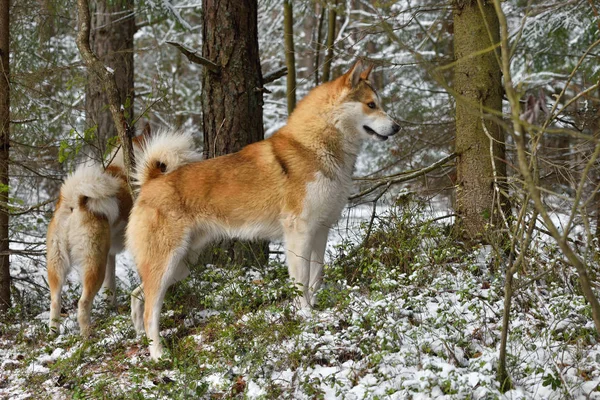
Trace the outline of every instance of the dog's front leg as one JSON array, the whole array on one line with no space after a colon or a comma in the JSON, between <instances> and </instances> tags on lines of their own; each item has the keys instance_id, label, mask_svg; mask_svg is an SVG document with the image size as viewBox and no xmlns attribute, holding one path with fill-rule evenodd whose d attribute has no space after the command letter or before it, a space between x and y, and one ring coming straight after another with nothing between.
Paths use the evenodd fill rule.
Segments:
<instances>
[{"instance_id":1,"label":"dog's front leg","mask_svg":"<svg viewBox=\"0 0 600 400\"><path fill-rule=\"evenodd\" d=\"M131 294L131 317L135 330L138 335L142 335L144 332L144 302L143 285L139 285Z\"/></svg>"},{"instance_id":2,"label":"dog's front leg","mask_svg":"<svg viewBox=\"0 0 600 400\"><path fill-rule=\"evenodd\" d=\"M296 300L296 305L300 308L305 308L310 307L310 295L309 291L310 271L311 241L312 237L305 222L298 219L294 219L289 223L284 232L286 247L286 253L289 275L293 282L299 287L301 294Z\"/></svg>"},{"instance_id":3,"label":"dog's front leg","mask_svg":"<svg viewBox=\"0 0 600 400\"><path fill-rule=\"evenodd\" d=\"M322 284L323 278L324 256L328 238L329 226L321 226L316 232L313 239L310 261L309 297L308 299L311 306L314 306L316 298L316 293Z\"/></svg>"}]
</instances>

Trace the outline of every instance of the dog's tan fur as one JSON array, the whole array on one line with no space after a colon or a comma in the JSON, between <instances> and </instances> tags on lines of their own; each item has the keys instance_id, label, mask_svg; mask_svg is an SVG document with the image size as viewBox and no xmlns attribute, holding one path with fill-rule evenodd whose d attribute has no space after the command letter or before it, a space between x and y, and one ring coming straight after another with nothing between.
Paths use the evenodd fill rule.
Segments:
<instances>
[{"instance_id":1,"label":"dog's tan fur","mask_svg":"<svg viewBox=\"0 0 600 400\"><path fill-rule=\"evenodd\" d=\"M115 271L115 256L124 249L124 233L133 201L128 189L123 163L122 153L119 149L115 154L111 163L104 171L100 165L82 165L63 182L55 211L47 230L47 269L51 298L51 303L49 327L52 332L58 333L61 305L61 291L67 275L73 265L80 265L83 290L78 305L78 321L81 334L85 336L90 335L90 315L93 299L102 286L105 288L108 302L114 306L116 290ZM134 139L134 146L139 148L149 130L145 134Z\"/></svg>"},{"instance_id":2,"label":"dog's tan fur","mask_svg":"<svg viewBox=\"0 0 600 400\"><path fill-rule=\"evenodd\" d=\"M315 88L299 104L286 125L270 138L248 146L237 153L199 162L165 165L160 152L149 155L156 148L151 145L142 158L145 165L137 175L143 176L140 194L132 210L127 232L127 246L134 256L143 284L132 294L132 318L137 331L145 331L151 341L150 352L155 359L162 355L158 325L160 311L167 288L188 275L187 261L189 256L209 242L221 237L285 239L290 276L298 285L303 294L298 300L299 306L306 307L314 304L314 294L321 284L324 252L329 229L338 219L351 189L351 176L363 137L371 136L384 140L400 128L381 110L378 97L367 78L371 69L364 70L359 61L350 71L338 79ZM363 123L373 128L365 131ZM145 306L141 296L142 289L145 296ZM174 152L164 148L165 155Z\"/></svg>"}]
</instances>

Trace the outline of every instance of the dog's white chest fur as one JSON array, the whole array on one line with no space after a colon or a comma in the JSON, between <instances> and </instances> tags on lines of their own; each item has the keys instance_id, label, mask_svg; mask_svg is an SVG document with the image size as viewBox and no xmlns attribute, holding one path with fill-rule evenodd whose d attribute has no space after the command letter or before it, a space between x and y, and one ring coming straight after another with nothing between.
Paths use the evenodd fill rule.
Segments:
<instances>
[{"instance_id":1,"label":"dog's white chest fur","mask_svg":"<svg viewBox=\"0 0 600 400\"><path fill-rule=\"evenodd\" d=\"M331 178L318 171L314 180L309 182L306 187L306 197L304 202L303 217L311 221L329 226L337 222L346 203L350 192L352 183L351 171L342 171Z\"/></svg>"}]
</instances>

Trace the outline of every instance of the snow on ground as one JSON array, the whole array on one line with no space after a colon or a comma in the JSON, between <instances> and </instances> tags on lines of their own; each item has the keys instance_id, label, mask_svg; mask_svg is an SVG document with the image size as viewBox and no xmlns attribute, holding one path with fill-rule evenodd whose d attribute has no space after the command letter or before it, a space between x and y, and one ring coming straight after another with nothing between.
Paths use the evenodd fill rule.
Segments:
<instances>
[{"instance_id":1,"label":"snow on ground","mask_svg":"<svg viewBox=\"0 0 600 400\"><path fill-rule=\"evenodd\" d=\"M9 399L68 398L84 393L91 397L184 398L234 397L238 393L250 398L397 399L462 398L545 399L580 398L600 399L600 345L596 342L589 308L581 297L563 285L539 282L526 284L527 278L516 278L521 288L515 295L508 350L508 368L514 384L514 390L501 394L496 378L502 307L502 281L491 279L485 270L490 258L489 249L466 256L462 264L426 265L408 275L394 268L379 271L380 275L367 289L361 282L331 281L336 274L329 270L318 310L303 316L295 316L285 301L236 313L229 304L212 303L215 309L204 309L181 316L177 310L165 309L162 334L176 362L151 363L144 346L134 333L125 311L115 315L96 309L94 320L106 320L91 341L83 342L78 337L73 309L63 325L62 334L52 341L44 332L45 316L6 327L0 341L0 397ZM224 300L224 294L240 290L243 297L257 293L256 282L260 282L262 292L275 291L276 280L269 281L269 274L282 272L277 270L241 272L235 285L222 281L212 282L212 298ZM327 296L342 296L331 303Z\"/></svg>"}]
</instances>

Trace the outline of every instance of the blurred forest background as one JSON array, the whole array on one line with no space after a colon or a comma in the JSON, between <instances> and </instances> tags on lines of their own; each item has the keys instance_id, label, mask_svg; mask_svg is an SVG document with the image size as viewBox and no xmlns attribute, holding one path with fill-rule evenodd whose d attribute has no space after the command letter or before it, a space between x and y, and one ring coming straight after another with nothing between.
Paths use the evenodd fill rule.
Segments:
<instances>
[{"instance_id":1,"label":"blurred forest background","mask_svg":"<svg viewBox=\"0 0 600 400\"><path fill-rule=\"evenodd\" d=\"M265 138L284 125L292 106L317 84L340 76L360 57L377 65L372 76L387 112L403 127L399 134L385 143L368 143L356 167L356 187L341 225L353 218L363 219L366 229L351 233L355 243L365 248L398 247L398 230L410 223L388 210L407 210L420 216L408 230L435 222L440 234L467 248L487 248L490 273L498 280L499 312L510 313L513 274L519 282L537 281L548 274L583 298L595 352L600 320L597 298L598 249L600 210L598 156L600 152L600 4L594 0L511 0L494 2L487 0L409 0L387 1L347 0L243 0L244 7L257 7L258 60L261 72L262 120ZM0 27L0 56L5 63L10 58L9 74L0 77L10 90L10 123L0 136L1 215L0 224L0 266L4 307L23 310L48 301L45 265L45 233L61 183L78 164L92 158L100 162L117 133L102 86L88 71L76 44L78 25L76 1L0 0ZM212 99L206 94L206 78L214 85L222 85L203 60L203 18L213 2L206 0L90 0L92 49L115 77L125 121L139 133L148 122L154 131L164 128L192 130L199 146L209 156L204 128ZM411 264L404 273L416 270L417 251L379 260L386 266ZM343 266L356 261L358 250L351 246L331 251L330 258ZM506 348L509 314L498 321L497 346ZM502 389L510 388L503 360L495 366ZM568 387L567 380L559 374L547 386ZM222 52L210 61L219 64L228 56ZM384 235L386 225L397 239Z\"/></svg>"}]
</instances>

